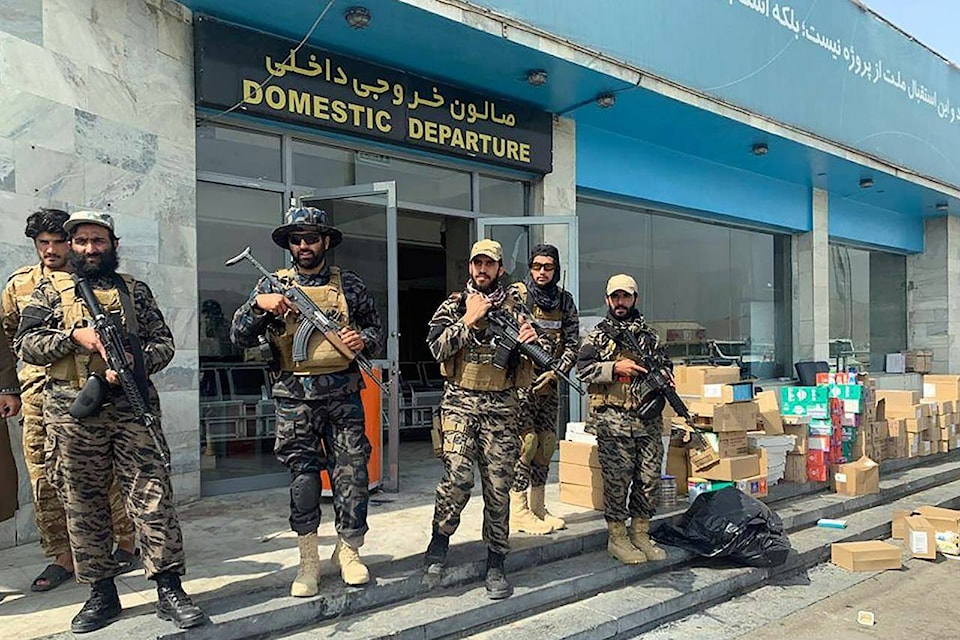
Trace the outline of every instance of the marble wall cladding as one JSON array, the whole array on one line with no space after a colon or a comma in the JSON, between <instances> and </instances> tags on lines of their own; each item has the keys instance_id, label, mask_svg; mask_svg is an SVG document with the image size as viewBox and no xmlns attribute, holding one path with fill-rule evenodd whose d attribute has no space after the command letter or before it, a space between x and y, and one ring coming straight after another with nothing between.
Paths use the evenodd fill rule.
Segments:
<instances>
[{"instance_id":1,"label":"marble wall cladding","mask_svg":"<svg viewBox=\"0 0 960 640\"><path fill-rule=\"evenodd\" d=\"M122 269L149 283L173 332L178 351L173 363L154 380L161 392L165 431L176 436L173 446L174 481L179 501L199 498L199 436L195 148L192 32L190 11L170 0L0 0L0 277L37 260L31 242L22 235L25 218L42 205L72 211L87 208L111 211L117 221ZM0 546L34 539L32 513L24 507L9 530L3 528ZM28 483L21 501L30 503Z\"/></svg>"},{"instance_id":2,"label":"marble wall cladding","mask_svg":"<svg viewBox=\"0 0 960 640\"><path fill-rule=\"evenodd\" d=\"M0 23L3 31L19 38L39 45L43 43L43 0L0 0Z\"/></svg>"}]
</instances>

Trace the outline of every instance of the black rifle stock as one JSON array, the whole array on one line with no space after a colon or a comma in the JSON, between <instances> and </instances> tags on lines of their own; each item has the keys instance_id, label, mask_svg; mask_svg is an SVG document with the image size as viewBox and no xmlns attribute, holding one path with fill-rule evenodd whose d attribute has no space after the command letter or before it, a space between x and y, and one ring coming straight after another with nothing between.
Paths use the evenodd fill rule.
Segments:
<instances>
[{"instance_id":1,"label":"black rifle stock","mask_svg":"<svg viewBox=\"0 0 960 640\"><path fill-rule=\"evenodd\" d=\"M326 315L296 284L284 285L277 276L266 269L252 254L248 245L241 253L225 262L225 266L232 266L245 259L258 269L273 287L281 292L291 306L302 318L294 336L292 356L295 362L301 362L307 359L307 346L310 336L318 330L330 344L345 358L356 363L380 388L384 388L381 382L374 374L372 363L364 354L355 352L345 345L339 336L340 326Z\"/></svg>"},{"instance_id":2,"label":"black rifle stock","mask_svg":"<svg viewBox=\"0 0 960 640\"><path fill-rule=\"evenodd\" d=\"M585 394L584 390L560 368L558 362L545 350L536 343L523 343L519 341L519 326L512 316L502 309L488 311L486 316L494 335L498 337L507 351L513 351L516 347L524 354L531 359L536 366L543 370L548 370L553 372L581 395Z\"/></svg>"},{"instance_id":3,"label":"black rifle stock","mask_svg":"<svg viewBox=\"0 0 960 640\"><path fill-rule=\"evenodd\" d=\"M104 349L107 367L116 373L121 389L130 404L137 419L147 427L159 455L166 470L170 472L170 460L159 434L159 420L149 407L147 394L146 371L141 372L142 381L138 381L138 374L130 365L127 356L127 349L121 328L102 308L89 282L83 278L76 279L75 291L85 304L93 319L93 327ZM95 376L91 376L86 385L95 384ZM143 354L135 354L135 360L140 360ZM132 347L135 351L139 345ZM127 321L134 322L134 318Z\"/></svg>"}]
</instances>

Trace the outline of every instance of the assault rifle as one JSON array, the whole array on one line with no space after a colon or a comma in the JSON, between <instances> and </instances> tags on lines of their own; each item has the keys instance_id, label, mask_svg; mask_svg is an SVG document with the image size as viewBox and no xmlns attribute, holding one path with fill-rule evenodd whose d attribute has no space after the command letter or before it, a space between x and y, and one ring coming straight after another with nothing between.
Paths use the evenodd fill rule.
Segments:
<instances>
[{"instance_id":1,"label":"assault rifle","mask_svg":"<svg viewBox=\"0 0 960 640\"><path fill-rule=\"evenodd\" d=\"M77 295L82 299L93 319L93 327L103 347L107 366L116 373L120 386L136 417L147 429L166 470L170 472L170 460L159 433L159 420L150 407L146 373L143 361L143 354L136 334L128 333L130 349L135 359L132 369L127 357L128 348L120 324L104 311L89 282L84 278L77 278L75 288ZM97 413L105 398L108 390L108 382L98 374L91 374L77 398L67 412L75 418L84 418ZM128 322L134 322L135 318L128 318Z\"/></svg>"},{"instance_id":2,"label":"assault rifle","mask_svg":"<svg viewBox=\"0 0 960 640\"><path fill-rule=\"evenodd\" d=\"M609 336L628 350L628 357L647 370L646 374L633 379L630 385L631 392L640 395L642 385L647 388L646 394L639 398L640 405L638 411L642 415L656 405L662 397L679 417L683 418L688 428L672 427L674 429L688 433L694 438L697 448L702 449L711 447L700 430L696 427L691 413L676 390L672 374L667 367L663 358L643 353L641 346L634 335L628 331L623 329Z\"/></svg>"},{"instance_id":3,"label":"assault rifle","mask_svg":"<svg viewBox=\"0 0 960 640\"><path fill-rule=\"evenodd\" d=\"M294 336L292 350L293 362L302 362L308 359L307 348L309 339L315 331L320 331L324 338L347 360L356 362L361 369L383 390L383 385L374 374L372 363L364 354L355 352L345 345L339 336L340 325L326 315L320 307L295 284L284 285L277 276L266 269L252 254L248 245L241 253L225 262L225 266L232 266L245 259L251 262L264 276L274 289L279 290L291 306L302 317Z\"/></svg>"},{"instance_id":4,"label":"assault rifle","mask_svg":"<svg viewBox=\"0 0 960 640\"><path fill-rule=\"evenodd\" d=\"M506 368L506 358L516 349L531 359L538 368L551 371L566 382L574 390L583 396L586 392L560 368L558 362L545 350L536 343L523 343L519 341L519 326L514 318L507 312L501 309L489 310L486 316L492 332L498 339L499 343L493 364L501 368Z\"/></svg>"}]
</instances>

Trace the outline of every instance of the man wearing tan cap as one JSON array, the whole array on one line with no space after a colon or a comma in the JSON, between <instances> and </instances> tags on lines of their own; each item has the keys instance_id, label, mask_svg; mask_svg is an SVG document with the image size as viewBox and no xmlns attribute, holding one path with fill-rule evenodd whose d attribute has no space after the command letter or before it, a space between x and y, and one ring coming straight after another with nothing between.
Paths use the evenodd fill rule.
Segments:
<instances>
[{"instance_id":1,"label":"man wearing tan cap","mask_svg":"<svg viewBox=\"0 0 960 640\"><path fill-rule=\"evenodd\" d=\"M92 323L91 311L76 289L79 281L87 281L100 306L121 331L136 382L135 389L157 417L160 413L159 395L148 377L163 369L174 358L174 339L148 285L117 271L119 242L111 215L93 211L77 211L62 225L69 237L72 273L52 272L42 279L22 313L15 343L25 363L46 367L44 409L47 434L46 475L56 488L64 506L77 580L91 586L90 597L70 624L74 634L98 630L118 618L122 610L114 578L123 570L113 555L108 492L114 474L118 478L127 507L140 536L147 579L156 582L158 595L157 614L161 619L173 621L183 629L205 623L205 615L183 591L180 579L185 570L182 534L174 504L170 476L163 459L169 451L158 423L151 429L138 415L120 384L117 371L107 367L105 347ZM104 391L100 403L92 402L91 411L73 405L88 382Z\"/></svg>"},{"instance_id":2,"label":"man wearing tan cap","mask_svg":"<svg viewBox=\"0 0 960 640\"><path fill-rule=\"evenodd\" d=\"M513 591L504 574L504 559L509 550L509 495L519 451L519 407L517 389L529 386L532 381L532 366L516 347L508 350L497 339L487 316L492 313L507 313L519 329L517 340L522 343L535 342L537 333L520 313L523 302L516 286L504 287L500 280L503 275L501 244L491 240L480 240L473 245L470 255L469 278L464 292L454 293L441 304L429 323L427 340L432 356L440 363L445 382L441 406L441 451L445 472L437 489L431 540L424 557L428 573L436 575L443 569L451 536L456 530L474 484L473 463L479 467L484 507L482 536L488 548L485 583L488 597L492 599L507 598Z\"/></svg>"},{"instance_id":3,"label":"man wearing tan cap","mask_svg":"<svg viewBox=\"0 0 960 640\"><path fill-rule=\"evenodd\" d=\"M663 399L641 411L639 400L645 396L644 377L648 370L636 362L647 355L656 358L669 368L669 360L659 346L657 335L636 308L638 293L636 282L630 275L620 274L610 277L606 289L607 315L584 340L580 350L577 365L579 378L588 384L590 412L586 426L597 435L599 456L604 486L604 513L609 532L608 553L626 564L665 559L666 554L649 539L649 526L658 502L663 445L661 438ZM626 526L627 518L631 519L629 533Z\"/></svg>"}]
</instances>

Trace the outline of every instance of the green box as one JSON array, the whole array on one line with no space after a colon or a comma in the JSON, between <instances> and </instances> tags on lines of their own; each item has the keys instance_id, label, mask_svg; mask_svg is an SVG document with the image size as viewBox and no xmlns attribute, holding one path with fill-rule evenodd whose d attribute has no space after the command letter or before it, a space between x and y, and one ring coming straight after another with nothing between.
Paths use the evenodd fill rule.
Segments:
<instances>
[{"instance_id":1,"label":"green box","mask_svg":"<svg viewBox=\"0 0 960 640\"><path fill-rule=\"evenodd\" d=\"M829 389L830 397L835 397L844 400L861 400L863 387L860 385L829 385L827 388Z\"/></svg>"},{"instance_id":2,"label":"green box","mask_svg":"<svg viewBox=\"0 0 960 640\"><path fill-rule=\"evenodd\" d=\"M781 414L785 416L806 416L814 418L823 418L829 416L829 391L827 387L781 387Z\"/></svg>"}]
</instances>

